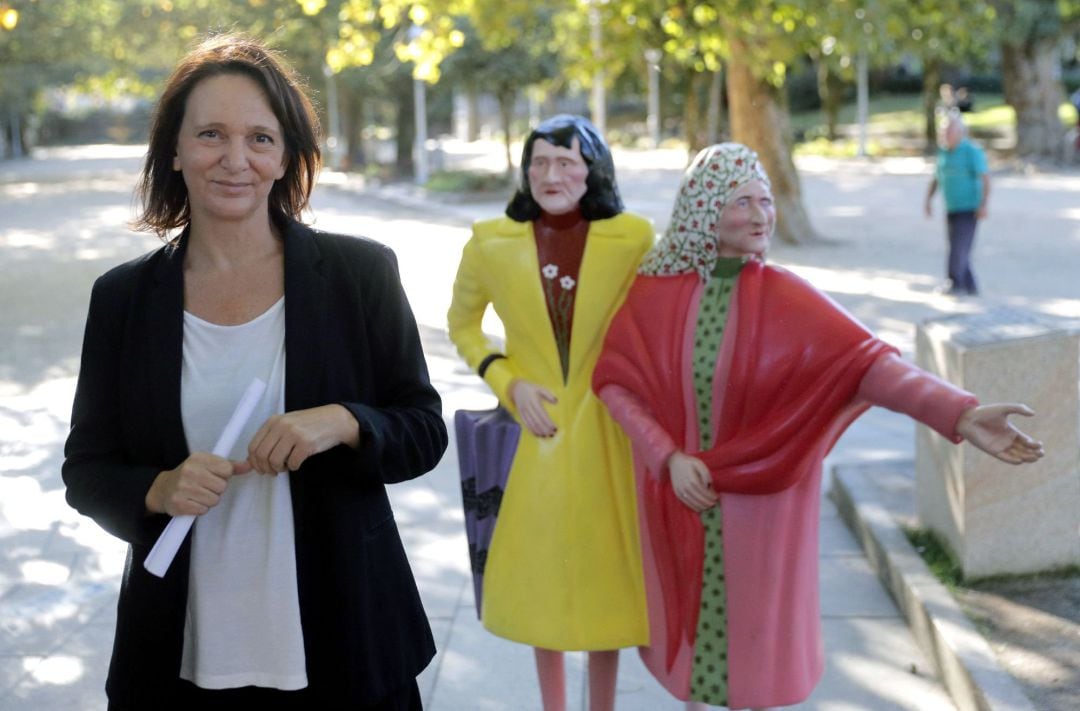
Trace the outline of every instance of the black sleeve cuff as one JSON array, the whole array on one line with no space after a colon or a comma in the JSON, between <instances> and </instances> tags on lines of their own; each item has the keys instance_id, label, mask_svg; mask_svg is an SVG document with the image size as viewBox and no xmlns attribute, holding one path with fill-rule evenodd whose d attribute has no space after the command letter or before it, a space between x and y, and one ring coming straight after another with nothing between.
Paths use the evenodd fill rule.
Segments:
<instances>
[{"instance_id":1,"label":"black sleeve cuff","mask_svg":"<svg viewBox=\"0 0 1080 711\"><path fill-rule=\"evenodd\" d=\"M492 353L485 357L479 365L478 368L478 373L481 378L483 378L486 371L494 361L507 358L506 356L500 353Z\"/></svg>"}]
</instances>

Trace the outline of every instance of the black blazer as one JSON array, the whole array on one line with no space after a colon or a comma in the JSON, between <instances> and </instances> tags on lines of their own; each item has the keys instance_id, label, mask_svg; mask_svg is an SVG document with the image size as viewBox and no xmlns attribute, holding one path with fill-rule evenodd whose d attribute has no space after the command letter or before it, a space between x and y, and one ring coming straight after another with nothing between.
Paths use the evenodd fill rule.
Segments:
<instances>
[{"instance_id":1,"label":"black blazer","mask_svg":"<svg viewBox=\"0 0 1080 711\"><path fill-rule=\"evenodd\" d=\"M434 656L433 640L394 520L384 485L413 478L435 467L448 443L439 397L430 384L415 321L400 284L395 257L389 248L365 239L326 234L292 222L285 231L286 411L340 402L360 423L361 443L357 451L343 445L308 459L290 478L294 512L298 587L310 691L318 696L320 709L372 704L412 680ZM142 563L168 518L145 513L144 497L157 473L174 467L188 456L180 414L184 236L178 242L115 268L98 279L93 288L63 472L69 504L130 544L119 599L116 636L106 688L111 701L121 707L156 708L178 682L190 555L190 535L163 580L146 573Z\"/></svg>"}]
</instances>

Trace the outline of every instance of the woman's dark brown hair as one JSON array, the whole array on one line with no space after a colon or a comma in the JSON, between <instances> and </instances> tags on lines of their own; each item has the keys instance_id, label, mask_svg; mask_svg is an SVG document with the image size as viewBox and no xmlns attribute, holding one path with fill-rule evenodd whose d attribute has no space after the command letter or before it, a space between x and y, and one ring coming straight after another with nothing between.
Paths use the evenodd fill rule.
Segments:
<instances>
[{"instance_id":1,"label":"woman's dark brown hair","mask_svg":"<svg viewBox=\"0 0 1080 711\"><path fill-rule=\"evenodd\" d=\"M268 199L271 218L278 227L290 220L298 220L306 207L321 163L318 119L302 81L277 53L252 38L230 33L210 36L184 57L172 73L158 102L151 125L148 152L137 189L142 203L142 212L133 224L136 229L153 232L165 240L174 229L186 227L191 218L188 194L182 174L172 168L188 96L198 83L213 76L232 74L247 76L259 85L281 127L284 140L285 175L274 183Z\"/></svg>"}]
</instances>

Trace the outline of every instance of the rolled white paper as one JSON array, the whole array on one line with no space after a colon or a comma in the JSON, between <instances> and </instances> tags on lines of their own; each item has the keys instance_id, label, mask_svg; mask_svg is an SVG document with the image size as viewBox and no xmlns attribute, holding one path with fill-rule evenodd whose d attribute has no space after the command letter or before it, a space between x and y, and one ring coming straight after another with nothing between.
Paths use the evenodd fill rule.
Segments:
<instances>
[{"instance_id":1,"label":"rolled white paper","mask_svg":"<svg viewBox=\"0 0 1080 711\"><path fill-rule=\"evenodd\" d=\"M195 520L195 515L179 515L172 518L168 523L144 561L144 566L147 571L158 577L164 577L178 550ZM220 457L228 457L247 422L267 387L266 383L257 377L250 384L239 401L212 450L213 454Z\"/></svg>"}]
</instances>

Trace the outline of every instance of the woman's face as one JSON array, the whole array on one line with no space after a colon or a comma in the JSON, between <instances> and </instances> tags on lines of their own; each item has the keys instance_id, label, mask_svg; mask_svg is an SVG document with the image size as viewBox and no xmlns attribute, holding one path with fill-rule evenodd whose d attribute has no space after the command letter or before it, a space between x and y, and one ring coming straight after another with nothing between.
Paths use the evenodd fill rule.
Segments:
<instances>
[{"instance_id":1,"label":"woman's face","mask_svg":"<svg viewBox=\"0 0 1080 711\"><path fill-rule=\"evenodd\" d=\"M589 168L581 154L579 140L575 135L569 148L557 146L544 139L539 138L533 142L529 166L527 170L530 194L544 212L553 215L560 215L568 213L576 209L587 191L586 181L589 174Z\"/></svg>"},{"instance_id":2,"label":"woman's face","mask_svg":"<svg viewBox=\"0 0 1080 711\"><path fill-rule=\"evenodd\" d=\"M251 78L238 74L224 74L210 77L198 83L188 96L173 161L173 169L182 173L187 188L193 223L206 220L236 222L256 216L260 218L268 213L268 197L275 181L283 177L285 172L284 141L279 123L258 84Z\"/></svg>"},{"instance_id":3,"label":"woman's face","mask_svg":"<svg viewBox=\"0 0 1080 711\"><path fill-rule=\"evenodd\" d=\"M761 180L753 180L735 189L722 211L717 226L717 235L718 257L739 257L762 254L767 250L775 224L776 213L770 189Z\"/></svg>"}]
</instances>

